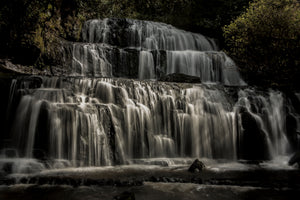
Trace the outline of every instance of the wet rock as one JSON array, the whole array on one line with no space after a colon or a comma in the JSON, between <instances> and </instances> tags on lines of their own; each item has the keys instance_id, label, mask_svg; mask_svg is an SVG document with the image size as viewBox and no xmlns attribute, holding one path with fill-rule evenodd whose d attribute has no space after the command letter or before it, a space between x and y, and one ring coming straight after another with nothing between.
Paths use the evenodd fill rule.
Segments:
<instances>
[{"instance_id":1,"label":"wet rock","mask_svg":"<svg viewBox=\"0 0 300 200\"><path fill-rule=\"evenodd\" d=\"M161 77L160 76L159 81L169 82L173 82L188 83L201 83L201 81L200 77L192 76L180 73L172 73L174 74L169 74Z\"/></svg>"},{"instance_id":2,"label":"wet rock","mask_svg":"<svg viewBox=\"0 0 300 200\"><path fill-rule=\"evenodd\" d=\"M10 148L5 148L7 149L3 149L0 151L0 155L2 155L6 158L14 158L18 157L18 153L16 149Z\"/></svg>"},{"instance_id":3,"label":"wet rock","mask_svg":"<svg viewBox=\"0 0 300 200\"><path fill-rule=\"evenodd\" d=\"M26 76L18 78L21 80L17 83L20 84L27 85L28 89L31 88L29 89L33 89L40 88L41 87L43 82L43 78L39 76Z\"/></svg>"},{"instance_id":4,"label":"wet rock","mask_svg":"<svg viewBox=\"0 0 300 200\"><path fill-rule=\"evenodd\" d=\"M193 177L191 180L191 183L202 184L203 184L203 180L200 178Z\"/></svg>"},{"instance_id":5,"label":"wet rock","mask_svg":"<svg viewBox=\"0 0 300 200\"><path fill-rule=\"evenodd\" d=\"M193 173L196 172L197 169L200 173L205 167L204 163L200 161L197 159L196 159L189 168L188 171Z\"/></svg>"},{"instance_id":6,"label":"wet rock","mask_svg":"<svg viewBox=\"0 0 300 200\"><path fill-rule=\"evenodd\" d=\"M46 154L43 150L39 149L34 149L33 152L33 157L39 160L46 160L47 159Z\"/></svg>"},{"instance_id":7,"label":"wet rock","mask_svg":"<svg viewBox=\"0 0 300 200\"><path fill-rule=\"evenodd\" d=\"M10 60L6 59L0 59L0 72L1 72L8 75L20 75L24 74L31 75L50 75L50 74L49 70L42 70L35 68L27 66L26 63L22 63L26 65L18 64L17 64Z\"/></svg>"},{"instance_id":8,"label":"wet rock","mask_svg":"<svg viewBox=\"0 0 300 200\"><path fill-rule=\"evenodd\" d=\"M114 197L114 200L135 200L135 196L133 192L126 191L124 192L123 193L119 195Z\"/></svg>"},{"instance_id":9,"label":"wet rock","mask_svg":"<svg viewBox=\"0 0 300 200\"><path fill-rule=\"evenodd\" d=\"M298 165L299 170L300 168L300 151L297 151L290 159L288 162L289 165L291 166L297 163Z\"/></svg>"},{"instance_id":10,"label":"wet rock","mask_svg":"<svg viewBox=\"0 0 300 200\"><path fill-rule=\"evenodd\" d=\"M12 162L8 162L1 164L0 162L1 166L0 170L4 172L6 174L11 174L13 169L13 163Z\"/></svg>"},{"instance_id":11,"label":"wet rock","mask_svg":"<svg viewBox=\"0 0 300 200\"><path fill-rule=\"evenodd\" d=\"M23 184L27 184L28 183L28 179L24 177L22 177L19 181L19 183Z\"/></svg>"},{"instance_id":12,"label":"wet rock","mask_svg":"<svg viewBox=\"0 0 300 200\"><path fill-rule=\"evenodd\" d=\"M157 177L153 176L152 175L149 179L150 182L158 182L159 181Z\"/></svg>"},{"instance_id":13,"label":"wet rock","mask_svg":"<svg viewBox=\"0 0 300 200\"><path fill-rule=\"evenodd\" d=\"M14 178L9 178L0 174L0 185L11 185L16 184L16 182Z\"/></svg>"},{"instance_id":14,"label":"wet rock","mask_svg":"<svg viewBox=\"0 0 300 200\"><path fill-rule=\"evenodd\" d=\"M267 133L261 128L261 124L260 123L255 117L255 116L245 109L241 109L240 111L242 124L242 133L240 136L240 141L239 145L240 151L240 156L239 154L240 159L251 160L269 160L270 158L270 154L268 150L267 138L266 137Z\"/></svg>"},{"instance_id":15,"label":"wet rock","mask_svg":"<svg viewBox=\"0 0 300 200\"><path fill-rule=\"evenodd\" d=\"M29 179L28 182L30 184L36 184L38 180L36 177L33 177Z\"/></svg>"},{"instance_id":16,"label":"wet rock","mask_svg":"<svg viewBox=\"0 0 300 200\"><path fill-rule=\"evenodd\" d=\"M286 117L286 124L287 134L287 138L291 146L292 151L296 151L298 146L298 136L297 127L297 119L295 115L291 113L288 113Z\"/></svg>"}]
</instances>

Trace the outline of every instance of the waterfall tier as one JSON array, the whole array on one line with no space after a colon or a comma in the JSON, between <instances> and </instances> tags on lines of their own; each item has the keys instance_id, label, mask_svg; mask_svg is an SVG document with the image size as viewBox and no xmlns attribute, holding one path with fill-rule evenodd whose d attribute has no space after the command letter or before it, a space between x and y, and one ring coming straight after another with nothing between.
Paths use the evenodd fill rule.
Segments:
<instances>
[{"instance_id":1,"label":"waterfall tier","mask_svg":"<svg viewBox=\"0 0 300 200\"><path fill-rule=\"evenodd\" d=\"M182 51L166 51L162 50L158 51L141 51L137 49L133 49L127 48L121 49L103 44L94 44L77 43L73 44L65 44L65 68L68 69L68 74L75 76L104 77L122 77L138 79L142 80L147 79L158 79L166 75L176 73L180 73L192 76L200 77L200 80L204 83L220 83L231 86L245 86L246 84L240 77L235 64L224 52L208 51L192 51L188 50Z\"/></svg>"},{"instance_id":2,"label":"waterfall tier","mask_svg":"<svg viewBox=\"0 0 300 200\"><path fill-rule=\"evenodd\" d=\"M65 67L71 75L76 76L103 77L122 77L138 79L142 80L147 79L158 79L168 74L177 73L200 77L202 82L217 83L221 83L225 85L237 86L246 85L240 77L235 64L224 52L218 51L215 41L202 35L181 30L166 24L154 22L125 19L106 19L102 20L90 20L85 23L82 31L83 43L64 43L65 55Z\"/></svg>"},{"instance_id":3,"label":"waterfall tier","mask_svg":"<svg viewBox=\"0 0 300 200\"><path fill-rule=\"evenodd\" d=\"M89 43L102 43L109 44L113 46L117 46L122 48L126 47L130 47L149 50L186 50L209 51L217 50L218 48L213 40L202 35L189 32L178 29L170 25L156 22L127 19L109 19L107 18L103 20L88 20L84 25L82 34L83 36L83 41Z\"/></svg>"},{"instance_id":4,"label":"waterfall tier","mask_svg":"<svg viewBox=\"0 0 300 200\"><path fill-rule=\"evenodd\" d=\"M130 163L134 159L166 157L171 158L202 157L234 160L238 158L247 159L267 159L283 154L287 151L288 143L285 133L285 114L283 105L284 99L281 93L271 91L264 96L258 95L251 89L229 89L219 86L195 84L169 83L149 81L137 81L126 79L94 78L85 78L33 77L33 78L14 80L10 100L19 102L15 112L12 128L13 144L24 157L32 158L35 149L41 149L50 158L69 160L73 166L92 166Z\"/></svg>"}]
</instances>

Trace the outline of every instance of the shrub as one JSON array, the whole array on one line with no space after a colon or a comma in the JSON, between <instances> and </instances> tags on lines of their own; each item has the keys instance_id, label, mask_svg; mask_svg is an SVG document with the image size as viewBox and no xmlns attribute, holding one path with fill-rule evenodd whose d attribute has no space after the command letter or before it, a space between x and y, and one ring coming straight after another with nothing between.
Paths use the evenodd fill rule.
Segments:
<instances>
[{"instance_id":1,"label":"shrub","mask_svg":"<svg viewBox=\"0 0 300 200\"><path fill-rule=\"evenodd\" d=\"M225 26L223 29L228 52L238 64L242 72L248 81L255 83L266 85L292 85L296 86L299 74L300 32L300 8L298 0L256 0L250 4L249 8L229 25Z\"/></svg>"}]
</instances>

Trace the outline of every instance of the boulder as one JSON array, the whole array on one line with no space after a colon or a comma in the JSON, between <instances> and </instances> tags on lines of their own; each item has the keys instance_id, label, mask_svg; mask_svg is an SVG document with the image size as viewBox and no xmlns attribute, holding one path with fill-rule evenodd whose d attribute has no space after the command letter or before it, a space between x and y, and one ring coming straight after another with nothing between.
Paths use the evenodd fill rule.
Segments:
<instances>
[{"instance_id":1,"label":"boulder","mask_svg":"<svg viewBox=\"0 0 300 200\"><path fill-rule=\"evenodd\" d=\"M196 159L189 168L188 171L193 173L196 172L197 169L200 173L205 167L204 163L200 161L197 159Z\"/></svg>"}]
</instances>

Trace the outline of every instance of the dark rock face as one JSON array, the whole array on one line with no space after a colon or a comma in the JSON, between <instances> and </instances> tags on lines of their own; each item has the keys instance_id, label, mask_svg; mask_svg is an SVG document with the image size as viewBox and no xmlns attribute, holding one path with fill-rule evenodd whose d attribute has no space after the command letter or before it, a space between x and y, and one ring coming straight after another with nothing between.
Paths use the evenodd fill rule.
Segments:
<instances>
[{"instance_id":1,"label":"dark rock face","mask_svg":"<svg viewBox=\"0 0 300 200\"><path fill-rule=\"evenodd\" d=\"M293 152L297 150L299 146L298 145L298 135L299 133L297 131L297 121L296 116L289 112L286 118L287 137L288 140L291 145L291 149Z\"/></svg>"},{"instance_id":2,"label":"dark rock face","mask_svg":"<svg viewBox=\"0 0 300 200\"><path fill-rule=\"evenodd\" d=\"M300 106L300 98L299 93L296 93L289 91L286 94L288 101L287 99L288 104L285 107L286 113L286 128L287 138L290 144L290 148L291 152L293 152L300 151L300 140L299 135L300 137L299 127L298 127L300 116L299 118Z\"/></svg>"},{"instance_id":3,"label":"dark rock face","mask_svg":"<svg viewBox=\"0 0 300 200\"><path fill-rule=\"evenodd\" d=\"M270 159L270 155L267 149L267 139L266 137L267 135L261 127L261 126L257 120L251 113L244 109L240 109L241 114L242 130L240 137L240 157L241 159L252 160L266 160Z\"/></svg>"},{"instance_id":4,"label":"dark rock face","mask_svg":"<svg viewBox=\"0 0 300 200\"><path fill-rule=\"evenodd\" d=\"M8 141L4 141L8 138L9 138L9 126L7 122L9 115L7 112L9 103L8 104L9 98L9 90L11 82L11 80L9 79L0 79L0 90L6 95L2 95L2 98L0 98L0 114L1 112L0 119L0 124L1 128L0 135L0 149L5 148L7 148L7 144L4 143L8 143Z\"/></svg>"},{"instance_id":5,"label":"dark rock face","mask_svg":"<svg viewBox=\"0 0 300 200\"><path fill-rule=\"evenodd\" d=\"M188 171L194 173L192 172L196 172L197 169L200 173L205 167L204 163L200 161L197 159L196 159L189 168Z\"/></svg>"},{"instance_id":6,"label":"dark rock face","mask_svg":"<svg viewBox=\"0 0 300 200\"><path fill-rule=\"evenodd\" d=\"M38 76L22 76L24 77L19 77L20 80L22 80L18 83L22 84L24 84L17 87L24 88L26 87L31 88L40 88L43 82L43 78L42 78Z\"/></svg>"},{"instance_id":7,"label":"dark rock face","mask_svg":"<svg viewBox=\"0 0 300 200\"><path fill-rule=\"evenodd\" d=\"M33 152L33 157L39 160L46 160L47 159L46 154L43 150L39 149L34 149Z\"/></svg>"},{"instance_id":8,"label":"dark rock face","mask_svg":"<svg viewBox=\"0 0 300 200\"><path fill-rule=\"evenodd\" d=\"M17 63L21 63L25 65L33 65L38 59L41 53L41 50L36 46L31 44L27 44L27 45L28 46L24 47L14 49L18 52L15 53L15 57L14 61Z\"/></svg>"},{"instance_id":9,"label":"dark rock face","mask_svg":"<svg viewBox=\"0 0 300 200\"><path fill-rule=\"evenodd\" d=\"M299 170L300 168L300 151L297 151L290 159L288 163L290 166L291 166L297 163L298 165Z\"/></svg>"},{"instance_id":10,"label":"dark rock face","mask_svg":"<svg viewBox=\"0 0 300 200\"><path fill-rule=\"evenodd\" d=\"M16 149L10 148L6 148L8 149L3 149L0 151L0 155L4 156L6 158L16 158L18 157L18 153Z\"/></svg>"},{"instance_id":11,"label":"dark rock face","mask_svg":"<svg viewBox=\"0 0 300 200\"><path fill-rule=\"evenodd\" d=\"M180 73L172 73L174 74L169 74L159 78L159 81L169 82L173 82L190 83L201 83L201 81L200 77L191 76Z\"/></svg>"},{"instance_id":12,"label":"dark rock face","mask_svg":"<svg viewBox=\"0 0 300 200\"><path fill-rule=\"evenodd\" d=\"M12 171L13 165L13 163L11 162L7 162L8 163L4 163L2 166L2 169L0 169L1 171L7 174L11 174L13 170Z\"/></svg>"},{"instance_id":13,"label":"dark rock face","mask_svg":"<svg viewBox=\"0 0 300 200\"><path fill-rule=\"evenodd\" d=\"M63 44L64 50L64 58L65 62L63 65L66 70L61 72L63 75L70 74L76 76L103 77L117 77L136 78L138 77L139 55L139 50L137 49L126 48L122 49L112 46L101 44L88 44L78 43L66 42Z\"/></svg>"},{"instance_id":14,"label":"dark rock face","mask_svg":"<svg viewBox=\"0 0 300 200\"><path fill-rule=\"evenodd\" d=\"M112 74L114 77L118 77L137 78L138 76L139 54L139 51L135 49L120 49L114 48L108 58L112 66Z\"/></svg>"}]
</instances>

